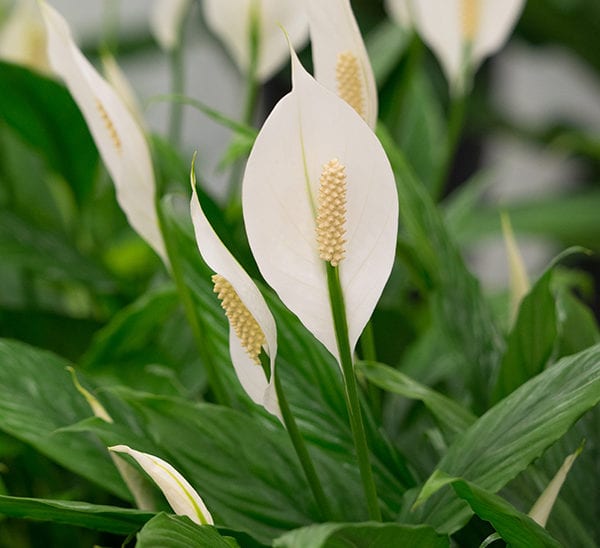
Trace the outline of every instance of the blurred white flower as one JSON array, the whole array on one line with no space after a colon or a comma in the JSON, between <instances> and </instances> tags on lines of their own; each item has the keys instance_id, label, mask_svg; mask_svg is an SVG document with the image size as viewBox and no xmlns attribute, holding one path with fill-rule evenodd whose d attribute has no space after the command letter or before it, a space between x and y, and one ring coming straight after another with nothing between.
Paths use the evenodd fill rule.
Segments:
<instances>
[{"instance_id":1,"label":"blurred white flower","mask_svg":"<svg viewBox=\"0 0 600 548\"><path fill-rule=\"evenodd\" d=\"M152 163L147 141L140 127L116 91L103 79L75 45L69 27L61 15L44 1L39 1L48 36L48 55L54 71L63 79L84 117L108 171L115 185L117 199L131 225L163 259L167 263L166 253L155 208L155 183Z\"/></svg>"},{"instance_id":2,"label":"blurred white flower","mask_svg":"<svg viewBox=\"0 0 600 548\"><path fill-rule=\"evenodd\" d=\"M314 66L316 80L350 104L372 129L376 126L378 109L377 90L373 72L362 37L351 7L349 0L305 0L307 8Z\"/></svg>"},{"instance_id":3,"label":"blurred white flower","mask_svg":"<svg viewBox=\"0 0 600 548\"><path fill-rule=\"evenodd\" d=\"M247 163L242 190L244 219L250 246L262 274L284 303L327 348L333 355L339 358L329 297L326 269L326 261L337 268L345 302L350 344L353 349L379 298L390 273L394 259L398 217L398 201L393 173L380 143L366 123L347 103L318 83L308 74L293 53L292 58L293 90L277 104L261 129Z\"/></svg>"},{"instance_id":4,"label":"blurred white flower","mask_svg":"<svg viewBox=\"0 0 600 548\"><path fill-rule=\"evenodd\" d=\"M251 399L272 414L281 418L274 382L274 372L277 349L277 337L275 321L261 293L252 280L223 244L209 223L201 207L196 192L194 170L192 166L192 194L190 209L198 248L206 264L217 273L213 277L214 286L230 324L229 341L230 353L235 371L242 386ZM270 359L270 380L262 368L259 356L263 348Z\"/></svg>"},{"instance_id":5,"label":"blurred white flower","mask_svg":"<svg viewBox=\"0 0 600 548\"><path fill-rule=\"evenodd\" d=\"M46 73L51 71L46 51L46 33L36 0L17 0L7 19L0 29L0 58L14 63L23 65L31 69Z\"/></svg>"},{"instance_id":6,"label":"blurred white flower","mask_svg":"<svg viewBox=\"0 0 600 548\"><path fill-rule=\"evenodd\" d=\"M384 3L387 13L392 20L402 28L411 28L413 25L412 0L385 0Z\"/></svg>"},{"instance_id":7,"label":"blurred white flower","mask_svg":"<svg viewBox=\"0 0 600 548\"><path fill-rule=\"evenodd\" d=\"M471 75L477 68L484 58L496 52L507 40L525 4L525 0L413 0L412 5L415 27L425 41L438 57L454 92L459 94L465 92Z\"/></svg>"},{"instance_id":8,"label":"blurred white flower","mask_svg":"<svg viewBox=\"0 0 600 548\"><path fill-rule=\"evenodd\" d=\"M191 4L191 0L154 0L150 15L150 28L156 40L162 49L166 51L171 51L179 44L183 19Z\"/></svg>"},{"instance_id":9,"label":"blurred white flower","mask_svg":"<svg viewBox=\"0 0 600 548\"><path fill-rule=\"evenodd\" d=\"M109 450L118 453L123 453L131 456L156 484L160 489L171 507L176 514L189 517L194 522L199 525L214 524L213 519L200 496L184 477L169 463L155 456L135 450L125 445L109 446Z\"/></svg>"},{"instance_id":10,"label":"blurred white flower","mask_svg":"<svg viewBox=\"0 0 600 548\"><path fill-rule=\"evenodd\" d=\"M258 54L256 76L259 81L266 81L275 74L288 58L289 50L280 27L285 28L294 47L301 47L308 39L308 25L302 3L297 0L204 0L202 4L207 25L219 37L242 72L247 75L250 67L251 35L254 24L258 33Z\"/></svg>"}]
</instances>

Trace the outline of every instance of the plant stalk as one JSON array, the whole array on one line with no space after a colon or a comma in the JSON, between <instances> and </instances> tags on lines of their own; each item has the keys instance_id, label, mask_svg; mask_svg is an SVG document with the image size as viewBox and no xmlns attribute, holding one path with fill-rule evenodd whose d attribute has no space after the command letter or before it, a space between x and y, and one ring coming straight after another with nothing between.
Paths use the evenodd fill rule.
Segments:
<instances>
[{"instance_id":1,"label":"plant stalk","mask_svg":"<svg viewBox=\"0 0 600 548\"><path fill-rule=\"evenodd\" d=\"M327 277L331 308L332 312L340 361L342 368L345 386L345 394L350 423L362 482L364 490L370 519L376 521L382 521L381 513L369 457L369 452L360 404L358 388L355 375L349 339L345 307L338 268L326 263Z\"/></svg>"}]
</instances>

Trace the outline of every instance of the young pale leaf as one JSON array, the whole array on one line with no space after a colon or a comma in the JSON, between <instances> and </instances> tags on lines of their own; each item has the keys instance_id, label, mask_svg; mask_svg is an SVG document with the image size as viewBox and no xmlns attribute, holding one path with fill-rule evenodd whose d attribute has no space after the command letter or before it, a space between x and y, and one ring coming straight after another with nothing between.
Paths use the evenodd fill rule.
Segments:
<instances>
[{"instance_id":1,"label":"young pale leaf","mask_svg":"<svg viewBox=\"0 0 600 548\"><path fill-rule=\"evenodd\" d=\"M545 527L561 488L573 464L583 449L583 445L573 453L566 457L561 467L532 507L528 515L543 527Z\"/></svg>"},{"instance_id":2,"label":"young pale leaf","mask_svg":"<svg viewBox=\"0 0 600 548\"><path fill-rule=\"evenodd\" d=\"M285 61L289 53L289 49L281 34L281 25L285 28L294 47L300 47L305 43L308 36L308 27L303 7L297 0L204 0L202 4L207 25L220 38L238 66L245 73L249 72L251 61L251 46L253 25L258 31L258 54L256 76L260 81L265 81L272 77Z\"/></svg>"},{"instance_id":3,"label":"young pale leaf","mask_svg":"<svg viewBox=\"0 0 600 548\"><path fill-rule=\"evenodd\" d=\"M265 279L275 290L284 303L334 356L339 356L329 302L325 260L321 259L316 226L316 213L320 183L334 162L340 171L345 171L345 214L344 257L339 263L338 269L347 312L350 345L354 347L378 300L390 273L394 258L398 219L398 200L392 171L381 145L369 127L348 104L319 84L306 72L294 54L292 58L293 90L275 106L260 132L248 161L243 183L242 195L245 225L254 256Z\"/></svg>"},{"instance_id":4,"label":"young pale leaf","mask_svg":"<svg viewBox=\"0 0 600 548\"><path fill-rule=\"evenodd\" d=\"M508 214L504 213L501 216L501 222L509 267L510 301L510 320L512 325L517 316L519 310L519 306L522 300L529 291L530 285L523 259L518 247L510 221Z\"/></svg>"},{"instance_id":5,"label":"young pale leaf","mask_svg":"<svg viewBox=\"0 0 600 548\"><path fill-rule=\"evenodd\" d=\"M160 489L176 514L188 516L193 522L200 525L213 523L212 517L201 498L195 490L189 483L175 468L165 461L155 456L135 450L125 445L118 445L109 448L110 451L130 455L152 479Z\"/></svg>"},{"instance_id":6,"label":"young pale leaf","mask_svg":"<svg viewBox=\"0 0 600 548\"><path fill-rule=\"evenodd\" d=\"M116 92L98 73L75 45L69 27L61 15L42 0L40 4L48 35L48 54L53 68L63 79L82 112L106 166L114 182L118 201L133 228L142 236L166 262L166 254L154 205L155 185L152 163L148 145L144 135L130 112Z\"/></svg>"},{"instance_id":7,"label":"young pale leaf","mask_svg":"<svg viewBox=\"0 0 600 548\"><path fill-rule=\"evenodd\" d=\"M275 321L262 295L250 277L231 254L219 238L208 221L200 205L196 191L194 170L192 165L191 181L192 185L192 195L190 203L190 210L198 249L207 265L231 287L251 317L246 323L246 327L251 325L253 331L260 330L264 339L262 345L270 360L270 381L266 376L260 364L255 363L258 356L250 356L248 341L242 342L232 322L229 334L229 343L231 358L240 383L252 400L274 415L280 418L280 412L274 385L274 372L277 349L277 335ZM228 316L233 310L227 309L223 301ZM260 346L254 350L260 352ZM215 291L218 284L215 280Z\"/></svg>"},{"instance_id":8,"label":"young pale leaf","mask_svg":"<svg viewBox=\"0 0 600 548\"><path fill-rule=\"evenodd\" d=\"M438 57L453 90L458 93L464 93L469 74L476 69L483 59L501 48L508 37L523 7L525 0L417 0L412 2L416 29Z\"/></svg>"},{"instance_id":9,"label":"young pale leaf","mask_svg":"<svg viewBox=\"0 0 600 548\"><path fill-rule=\"evenodd\" d=\"M362 37L351 7L349 0L330 0L326 2L319 0L306 0L316 80L350 104L372 129L376 126L378 109L377 90L373 72Z\"/></svg>"}]
</instances>

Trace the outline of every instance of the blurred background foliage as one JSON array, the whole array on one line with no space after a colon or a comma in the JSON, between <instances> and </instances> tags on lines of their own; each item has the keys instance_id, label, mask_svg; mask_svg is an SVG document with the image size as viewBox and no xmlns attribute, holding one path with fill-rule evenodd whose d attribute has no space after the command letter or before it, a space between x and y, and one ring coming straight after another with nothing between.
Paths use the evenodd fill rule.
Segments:
<instances>
[{"instance_id":1,"label":"blurred background foliage","mask_svg":"<svg viewBox=\"0 0 600 548\"><path fill-rule=\"evenodd\" d=\"M572 288L588 307L566 295L562 306L578 316L581 331L564 338L563 356L599 340L593 315L599 316L600 234L600 3L596 0L529 0L509 44L478 71L473 91L465 102L464 130L459 137L448 178L444 176L449 101L447 86L435 59L418 38L405 33L388 20L380 1L356 0L352 4L366 40L378 79L381 121L436 200L451 232L501 317L505 315L507 268L501 239L499 210L508 212L522 249L531 279L535 280L556 252L573 245L582 245L595 253L571 256L553 282L560 293ZM53 352L84 367L96 381L198 400L205 396L206 387L183 314L157 258L129 227L115 200L114 191L79 112L62 84L4 61L0 67L0 334ZM412 377L460 398L462 387L452 385L457 356L437 356L438 329L422 291L423 276L416 261L399 262L374 320L380 361L402 366ZM147 107L159 182L165 189L185 194L190 153L198 147L207 209L213 222L254 273L238 222L225 218L218 205L230 173L217 167L233 135L195 112L186 118L183 147L176 149L166 141L166 104ZM169 89L168 61L150 37L145 2L94 1L91 9L105 18L81 24L81 44L95 62L101 48L111 48L143 100ZM84 479L77 478L15 438L0 433L0 493L23 496L85 500L108 504L115 499ZM243 81L195 9L186 25L187 93L233 118L240 118ZM84 530L0 518L0 547L118 545L122 540ZM437 462L436 439L422 439L424 414L420 405L389 397L383 408L384 424L407 456L416 457L425 472ZM598 485L598 447L591 443L581 457L583 470L596 470L595 484L575 470L567 482L565 500L590 499ZM261 90L261 121L289 86L289 68L285 68ZM596 504L577 506L597 528L588 535L600 543ZM557 449L543 458L557 463L563 454ZM597 413L585 418L597 433ZM0 3L0 18L7 15L10 2ZM64 2L63 13L69 18L73 3ZM533 491L521 494L528 503L534 499Z\"/></svg>"}]
</instances>

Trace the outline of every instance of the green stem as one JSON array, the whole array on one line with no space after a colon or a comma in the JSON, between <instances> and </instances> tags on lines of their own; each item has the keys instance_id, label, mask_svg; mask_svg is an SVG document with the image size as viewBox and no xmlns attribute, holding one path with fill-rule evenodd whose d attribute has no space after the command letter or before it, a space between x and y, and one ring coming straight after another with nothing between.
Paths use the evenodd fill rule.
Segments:
<instances>
[{"instance_id":1,"label":"green stem","mask_svg":"<svg viewBox=\"0 0 600 548\"><path fill-rule=\"evenodd\" d=\"M181 39L170 53L171 79L171 94L183 95L185 83L184 74L184 56L183 39ZM181 143L181 138L183 114L183 106L181 102L174 100L170 103L169 136L169 140L175 147L179 147Z\"/></svg>"},{"instance_id":2,"label":"green stem","mask_svg":"<svg viewBox=\"0 0 600 548\"><path fill-rule=\"evenodd\" d=\"M377 362L377 358L372 323L370 320L366 326L360 338L360 343L363 359L367 361ZM369 398L374 415L378 417L381 415L381 394L379 388L372 383L367 381L367 386Z\"/></svg>"},{"instance_id":3,"label":"green stem","mask_svg":"<svg viewBox=\"0 0 600 548\"><path fill-rule=\"evenodd\" d=\"M279 375L275 372L274 382L278 400L284 424L289 435L292 443L311 490L319 508L322 517L326 521L333 521L335 520L321 483L309 453L283 391Z\"/></svg>"},{"instance_id":4,"label":"green stem","mask_svg":"<svg viewBox=\"0 0 600 548\"><path fill-rule=\"evenodd\" d=\"M466 103L465 93L457 96L452 96L449 113L448 127L446 141L446 146L440 167L434 182L432 192L434 199L438 200L441 196L448 178L463 129L465 117Z\"/></svg>"},{"instance_id":5,"label":"green stem","mask_svg":"<svg viewBox=\"0 0 600 548\"><path fill-rule=\"evenodd\" d=\"M226 390L212 356L207 338L206 338L190 291L185 282L182 266L176 244L174 240L170 224L161 202L157 200L156 207L160 228L164 241L171 268L171 274L174 281L196 344L200 358L206 369L208 381L216 402L223 405L230 406L231 400Z\"/></svg>"},{"instance_id":6,"label":"green stem","mask_svg":"<svg viewBox=\"0 0 600 548\"><path fill-rule=\"evenodd\" d=\"M356 451L359 468L367 503L370 520L382 521L381 512L379 507L376 489L369 458L369 452L361 410L359 396L349 339L346 314L342 290L340 282L338 269L327 262L326 267L329 293L339 355L344 377L346 402Z\"/></svg>"}]
</instances>

